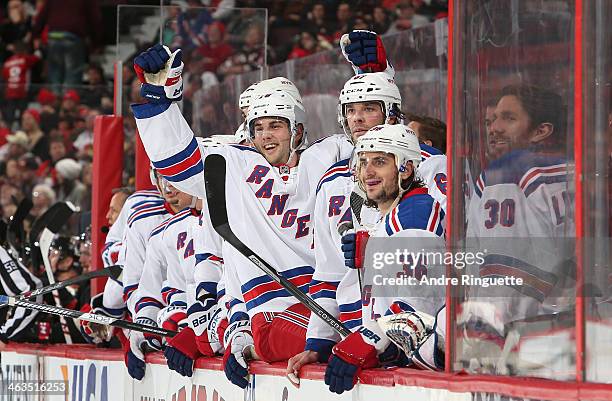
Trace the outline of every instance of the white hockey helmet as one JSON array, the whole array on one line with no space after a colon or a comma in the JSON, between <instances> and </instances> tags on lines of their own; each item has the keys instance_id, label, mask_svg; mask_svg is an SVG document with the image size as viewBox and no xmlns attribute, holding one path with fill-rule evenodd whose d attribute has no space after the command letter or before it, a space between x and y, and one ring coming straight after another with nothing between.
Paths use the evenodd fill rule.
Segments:
<instances>
[{"instance_id":1,"label":"white hockey helmet","mask_svg":"<svg viewBox=\"0 0 612 401\"><path fill-rule=\"evenodd\" d=\"M236 143L234 135L226 135L216 134L218 135L213 135L209 137L205 137L198 141L199 144L205 146L220 146L228 144L232 144Z\"/></svg>"},{"instance_id":2,"label":"white hockey helmet","mask_svg":"<svg viewBox=\"0 0 612 401\"><path fill-rule=\"evenodd\" d=\"M256 82L248 87L240 94L239 99L239 108L241 109L248 108L250 105L254 95L256 86L261 82Z\"/></svg>"},{"instance_id":3,"label":"white hockey helmet","mask_svg":"<svg viewBox=\"0 0 612 401\"><path fill-rule=\"evenodd\" d=\"M351 103L366 102L379 102L385 117L383 124L386 124L388 118L392 116L400 118L399 112L401 105L401 95L399 90L392 77L382 71L376 73L372 73L356 75L350 78L345 84L340 93L338 108L338 122L342 127L345 134L352 140L351 133L346 120L346 105Z\"/></svg>"},{"instance_id":4,"label":"white hockey helmet","mask_svg":"<svg viewBox=\"0 0 612 401\"><path fill-rule=\"evenodd\" d=\"M358 177L359 171L359 167L358 158L360 153L367 152L380 152L389 153L394 155L397 168L400 173L405 172L406 164L410 161L413 163L415 172L421 160L421 152L419 142L416 135L413 130L402 124L388 125L390 124L384 124L373 127L365 134L358 139L353 154L353 161L356 165L356 174ZM398 177L400 192L402 192L401 179Z\"/></svg>"},{"instance_id":5,"label":"white hockey helmet","mask_svg":"<svg viewBox=\"0 0 612 401\"><path fill-rule=\"evenodd\" d=\"M290 95L303 107L303 103L301 95L298 89L292 81L284 77L274 77L276 78L267 79L259 82L254 91L254 96L260 96L269 93L279 91L286 93Z\"/></svg>"},{"instance_id":6,"label":"white hockey helmet","mask_svg":"<svg viewBox=\"0 0 612 401\"><path fill-rule=\"evenodd\" d=\"M301 104L303 103L299 91L293 82L286 78L282 77L278 77L256 82L243 91L239 98L239 109L249 108L255 98L264 94L277 91L282 91L288 93Z\"/></svg>"},{"instance_id":7,"label":"white hockey helmet","mask_svg":"<svg viewBox=\"0 0 612 401\"><path fill-rule=\"evenodd\" d=\"M306 142L306 114L302 104L287 92L283 91L275 91L260 96L252 102L247 115L246 125L247 125L250 139L253 140L255 136L254 125L256 120L263 117L275 117L287 120L291 137L291 150L292 152L300 148L300 146ZM300 143L294 147L294 140L298 132L298 125L301 124L304 128Z\"/></svg>"},{"instance_id":8,"label":"white hockey helmet","mask_svg":"<svg viewBox=\"0 0 612 401\"><path fill-rule=\"evenodd\" d=\"M248 131L246 122L242 122L238 128L235 132L234 137L234 142L238 144L245 144L245 140L247 143L250 139L249 131Z\"/></svg>"}]
</instances>

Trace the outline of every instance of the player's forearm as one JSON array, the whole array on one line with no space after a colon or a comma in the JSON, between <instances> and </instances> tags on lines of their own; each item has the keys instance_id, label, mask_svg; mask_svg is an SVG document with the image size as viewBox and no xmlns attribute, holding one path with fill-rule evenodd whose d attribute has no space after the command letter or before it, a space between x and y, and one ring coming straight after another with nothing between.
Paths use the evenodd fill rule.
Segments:
<instances>
[{"instance_id":1,"label":"player's forearm","mask_svg":"<svg viewBox=\"0 0 612 401\"><path fill-rule=\"evenodd\" d=\"M159 173L168 179L174 187L182 191L201 198L205 198L203 175L203 162L199 146L191 129L185 120L176 104L155 104L148 103L132 106L140 136L148 156Z\"/></svg>"}]
</instances>

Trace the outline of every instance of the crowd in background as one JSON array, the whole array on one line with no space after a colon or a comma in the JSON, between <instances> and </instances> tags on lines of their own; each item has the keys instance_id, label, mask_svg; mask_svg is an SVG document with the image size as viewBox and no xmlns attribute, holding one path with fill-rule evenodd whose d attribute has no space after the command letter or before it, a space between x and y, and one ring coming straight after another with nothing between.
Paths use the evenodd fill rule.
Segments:
<instances>
[{"instance_id":1,"label":"crowd in background","mask_svg":"<svg viewBox=\"0 0 612 401\"><path fill-rule=\"evenodd\" d=\"M56 201L69 200L86 212L91 208L91 161L93 153L93 121L98 114L112 114L113 100L112 87L101 66L94 62L106 43L101 30L102 17L98 0L2 0L0 4L0 142L0 212L4 220L10 217L23 197L30 197L34 200L33 219ZM446 15L446 2L441 0L367 0L355 2L331 0L318 1L222 0L169 1L167 21L161 40L172 48L182 47L189 70L186 74L185 108L199 107L192 99L194 93L224 80L233 75L259 69L266 62L271 65L336 47L341 35L353 29L371 29L381 34L419 27ZM125 120L125 184L133 184L134 136L135 126L132 118ZM139 84L127 62L123 72L123 83L128 90L126 103L139 101ZM204 132L210 132L210 120L221 121L218 117L219 111L201 106L197 113L201 116ZM104 3L155 5L147 2L100 1ZM232 124L220 125L213 134L230 130ZM269 50L264 55L266 36ZM205 6L218 8L189 8Z\"/></svg>"}]
</instances>

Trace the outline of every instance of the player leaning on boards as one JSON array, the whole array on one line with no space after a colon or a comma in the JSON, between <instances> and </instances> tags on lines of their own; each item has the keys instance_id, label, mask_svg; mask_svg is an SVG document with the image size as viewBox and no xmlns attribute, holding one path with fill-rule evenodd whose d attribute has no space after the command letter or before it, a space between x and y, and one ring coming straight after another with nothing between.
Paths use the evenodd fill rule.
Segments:
<instances>
[{"instance_id":1,"label":"player leaning on boards","mask_svg":"<svg viewBox=\"0 0 612 401\"><path fill-rule=\"evenodd\" d=\"M154 165L176 186L196 196L205 198L202 155L220 154L226 159L228 167L227 190L229 194L227 207L230 223L238 236L256 252L275 266L283 275L306 292L313 272L314 254L311 248L312 240L311 217L314 206L314 186L329 165L350 155L352 147L343 135L332 136L317 142L304 151L298 150L305 137L305 110L293 97L281 92L271 93L252 101L247 120L253 148L234 145L214 147L198 147L191 131L173 100L180 98L180 50L170 55L160 46L143 53L143 71L157 73L168 64L168 69L161 72L157 79L140 74L144 82L141 92L151 103L132 106L145 148ZM244 352L252 348L263 361L285 360L303 349L309 313L296 299L253 265L235 249L223 249L223 258L236 267L229 275L234 282L225 282L228 294L245 302L245 311L230 314L230 323L225 336L225 358L226 375L236 384L245 388L247 372ZM156 64L154 54L162 62ZM168 95L160 99L162 93Z\"/></svg>"},{"instance_id":2,"label":"player leaning on boards","mask_svg":"<svg viewBox=\"0 0 612 401\"><path fill-rule=\"evenodd\" d=\"M382 217L370 231L372 237L428 238L444 250L444 213L440 204L429 195L425 186L415 173L421 159L420 148L415 133L403 125L381 125L372 128L356 142L354 157L356 165L355 172L359 187L365 192L368 206L375 206ZM423 288L419 293L408 297L372 297L371 301L363 306L361 327L334 346L325 375L325 381L330 387L330 391L340 393L352 389L362 368L376 367L382 361L402 359L396 348L390 347L392 342L418 365L430 369L443 369L443 341L444 325L436 324L437 316L443 316L444 295L434 293L438 290ZM354 266L355 249L350 247L345 249L346 264ZM371 316L383 316L375 321Z\"/></svg>"},{"instance_id":3,"label":"player leaning on boards","mask_svg":"<svg viewBox=\"0 0 612 401\"><path fill-rule=\"evenodd\" d=\"M242 297L236 298L228 294L240 294L240 290L225 291L226 275L234 271L231 255L227 258L223 248L232 248L213 229L208 212L205 210L194 233L194 245L196 249L196 263L188 286L193 288L193 299L189 298L188 317L189 327L184 328L178 335L170 340L164 352L169 368L185 376L191 376L193 372L193 362L200 356L210 356L224 352L224 333L228 323L229 308L235 316L244 316L246 309ZM292 82L281 76L256 83L247 88L240 96L239 103L242 112L246 116L253 100L258 98L260 94L279 93L289 94L300 106L302 103L300 93ZM253 145L250 134L245 128L247 125L245 121L234 137L235 144ZM207 147L227 145L231 143L210 143L207 138L199 143Z\"/></svg>"},{"instance_id":4,"label":"player leaning on boards","mask_svg":"<svg viewBox=\"0 0 612 401\"><path fill-rule=\"evenodd\" d=\"M320 180L317 189L315 211L315 241L316 268L310 288L310 295L327 310L350 328L357 328L361 323L361 292L356 271L346 268L341 250L341 227L366 227L376 221L378 213L372 208L361 208L358 216L349 209L355 184L348 158L331 166ZM346 82L340 94L338 109L338 120L345 134L353 144L372 127L382 124L403 124L404 115L401 110L401 93L389 73L376 72L354 76ZM302 365L316 361L327 362L332 347L340 338L331 330L320 319L313 317L309 323L306 351L291 358L287 371L289 375L297 375ZM436 148L420 140L421 158L418 173L428 187L428 191L443 207L446 203L446 189L438 183L446 180L446 156ZM376 37L375 33L353 32L347 35L349 42L365 37L372 42ZM380 71L387 69L384 57L378 64L370 63L370 70Z\"/></svg>"}]
</instances>

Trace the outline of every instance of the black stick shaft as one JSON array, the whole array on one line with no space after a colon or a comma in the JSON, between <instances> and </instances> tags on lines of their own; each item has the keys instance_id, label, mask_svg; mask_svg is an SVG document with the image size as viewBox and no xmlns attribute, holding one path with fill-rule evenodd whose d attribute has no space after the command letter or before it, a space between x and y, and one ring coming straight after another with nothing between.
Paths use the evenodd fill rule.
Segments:
<instances>
[{"instance_id":1,"label":"black stick shaft","mask_svg":"<svg viewBox=\"0 0 612 401\"><path fill-rule=\"evenodd\" d=\"M317 303L284 277L268 263L257 255L234 234L229 225L227 213L225 190L226 164L224 157L215 153L206 157L204 170L207 202L213 227L218 234L286 290L339 334L344 337L348 336L351 332L337 319L331 315Z\"/></svg>"},{"instance_id":2,"label":"black stick shaft","mask_svg":"<svg viewBox=\"0 0 612 401\"><path fill-rule=\"evenodd\" d=\"M3 295L0 295L0 304L6 304L10 306L19 307L36 310L41 312L61 316L59 317L70 318L87 321L99 324L148 333L169 337L175 336L177 332L153 326L149 326L97 314L81 312L52 305L37 303Z\"/></svg>"}]
</instances>

